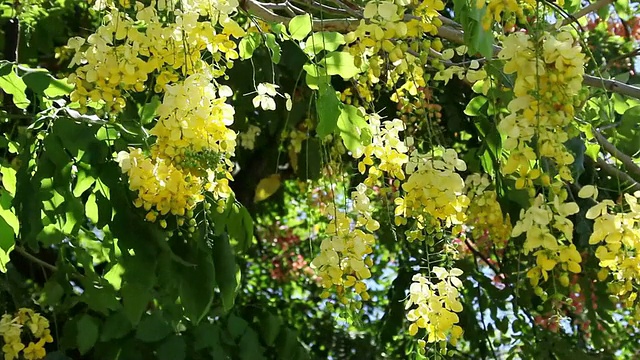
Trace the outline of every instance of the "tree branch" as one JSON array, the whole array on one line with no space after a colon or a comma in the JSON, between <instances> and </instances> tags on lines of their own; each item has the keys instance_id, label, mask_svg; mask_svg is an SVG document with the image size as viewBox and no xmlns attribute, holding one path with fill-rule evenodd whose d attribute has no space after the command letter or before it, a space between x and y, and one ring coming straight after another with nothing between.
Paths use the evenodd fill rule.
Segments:
<instances>
[{"instance_id":1,"label":"tree branch","mask_svg":"<svg viewBox=\"0 0 640 360\"><path fill-rule=\"evenodd\" d=\"M331 13L342 15L349 15L357 17L362 16L358 12L350 8L346 5L340 2L339 0L336 3L341 7L335 7L324 4L314 0L292 0L303 5L315 9L319 11L325 11Z\"/></svg>"},{"instance_id":2,"label":"tree branch","mask_svg":"<svg viewBox=\"0 0 640 360\"><path fill-rule=\"evenodd\" d=\"M606 173L613 178L620 180L620 181L629 185L629 189L633 192L640 191L640 184L637 182L627 174L621 171L614 166L608 163L602 158L598 158L598 160L594 162L588 155L585 159L590 162L599 167Z\"/></svg>"},{"instance_id":3,"label":"tree branch","mask_svg":"<svg viewBox=\"0 0 640 360\"><path fill-rule=\"evenodd\" d=\"M23 247L16 245L14 248L15 251L23 256L29 260L45 268L54 272L55 272L59 269L57 267L46 262L38 258L26 251Z\"/></svg>"},{"instance_id":4,"label":"tree branch","mask_svg":"<svg viewBox=\"0 0 640 360\"><path fill-rule=\"evenodd\" d=\"M599 88L638 99L640 99L640 88L610 79L606 79L589 75L584 75L583 79L583 83L588 86ZM313 27L314 31L329 31L346 32L355 30L362 19L358 18L347 18L343 19L319 19L313 20ZM261 3L256 0L240 0L240 7L249 13L251 13L267 21L288 24L290 18L276 14L264 6L265 4ZM438 28L437 36L456 44L464 44L464 33L461 29L461 25L450 19L440 16L443 25ZM503 48L494 44L493 49L495 54ZM415 18L414 16L406 15L405 20ZM594 4L612 0L600 0ZM585 16L578 13L574 17Z\"/></svg>"},{"instance_id":5,"label":"tree branch","mask_svg":"<svg viewBox=\"0 0 640 360\"><path fill-rule=\"evenodd\" d=\"M567 24L571 23L574 19L577 20L589 14L589 13L597 11L603 7L608 5L614 2L614 0L599 0L585 7L573 14L568 18L563 21L562 26L569 25Z\"/></svg>"},{"instance_id":6,"label":"tree branch","mask_svg":"<svg viewBox=\"0 0 640 360\"><path fill-rule=\"evenodd\" d=\"M589 75L584 75L583 82L585 85L594 87L601 88L608 91L617 93L638 99L640 99L640 88L620 82L615 80L609 79L605 79Z\"/></svg>"},{"instance_id":7,"label":"tree branch","mask_svg":"<svg viewBox=\"0 0 640 360\"><path fill-rule=\"evenodd\" d=\"M626 169L635 180L640 181L640 167L634 162L632 158L618 149L611 143L595 128L593 131L594 136L599 144L610 154L617 159L624 165Z\"/></svg>"},{"instance_id":8,"label":"tree branch","mask_svg":"<svg viewBox=\"0 0 640 360\"><path fill-rule=\"evenodd\" d=\"M483 262L487 264L495 274L497 276L503 273L485 256L476 249L475 248L468 239L465 239L465 243L470 250L474 255L475 257L479 258L484 261ZM506 278L506 274L503 274L505 277Z\"/></svg>"}]
</instances>

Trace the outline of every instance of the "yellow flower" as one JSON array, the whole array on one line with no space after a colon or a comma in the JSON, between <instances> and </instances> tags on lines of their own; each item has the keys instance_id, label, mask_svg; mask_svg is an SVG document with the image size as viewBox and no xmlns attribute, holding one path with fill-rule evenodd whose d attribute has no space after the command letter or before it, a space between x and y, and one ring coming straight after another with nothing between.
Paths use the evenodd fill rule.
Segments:
<instances>
[{"instance_id":1,"label":"yellow flower","mask_svg":"<svg viewBox=\"0 0 640 360\"><path fill-rule=\"evenodd\" d=\"M30 342L28 346L23 350L23 355L26 360L32 360L43 359L46 355L46 350L44 349L44 345L45 341L42 339L36 343Z\"/></svg>"}]
</instances>

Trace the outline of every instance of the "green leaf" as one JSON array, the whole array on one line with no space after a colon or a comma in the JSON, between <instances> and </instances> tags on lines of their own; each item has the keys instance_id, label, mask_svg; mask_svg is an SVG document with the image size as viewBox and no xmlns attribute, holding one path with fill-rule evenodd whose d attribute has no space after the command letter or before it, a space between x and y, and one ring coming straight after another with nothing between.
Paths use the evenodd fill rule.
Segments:
<instances>
[{"instance_id":1,"label":"green leaf","mask_svg":"<svg viewBox=\"0 0 640 360\"><path fill-rule=\"evenodd\" d=\"M7 269L7 265L10 261L10 257L9 255L14 248L13 246L8 250L6 251L0 248L0 272L2 273L6 273Z\"/></svg>"},{"instance_id":2,"label":"green leaf","mask_svg":"<svg viewBox=\"0 0 640 360\"><path fill-rule=\"evenodd\" d=\"M141 122L144 125L151 123L156 115L156 111L159 106L161 102L158 96L154 95L149 102L140 108L139 114Z\"/></svg>"},{"instance_id":3,"label":"green leaf","mask_svg":"<svg viewBox=\"0 0 640 360\"><path fill-rule=\"evenodd\" d=\"M121 264L115 263L104 276L104 279L110 283L116 291L121 290L122 280L122 276L124 272L124 269Z\"/></svg>"},{"instance_id":4,"label":"green leaf","mask_svg":"<svg viewBox=\"0 0 640 360\"><path fill-rule=\"evenodd\" d=\"M483 106L487 103L487 98L483 96L476 96L468 103L464 111L465 114L472 117L482 115L480 111Z\"/></svg>"},{"instance_id":5,"label":"green leaf","mask_svg":"<svg viewBox=\"0 0 640 360\"><path fill-rule=\"evenodd\" d=\"M151 299L151 294L146 286L135 283L125 282L121 289L122 301L123 299L124 312L131 323L135 325L139 322L142 315L146 310Z\"/></svg>"},{"instance_id":6,"label":"green leaf","mask_svg":"<svg viewBox=\"0 0 640 360\"><path fill-rule=\"evenodd\" d=\"M234 204L232 211L230 211L226 226L228 234L231 240L233 240L238 249L242 251L246 251L250 245L253 235L253 220L247 209L244 206L240 205L236 208L236 204Z\"/></svg>"},{"instance_id":7,"label":"green leaf","mask_svg":"<svg viewBox=\"0 0 640 360\"><path fill-rule=\"evenodd\" d=\"M3 186L11 196L15 196L17 182L16 184L16 170L10 167L3 166L0 168L0 172L2 176L2 184Z\"/></svg>"},{"instance_id":8,"label":"green leaf","mask_svg":"<svg viewBox=\"0 0 640 360\"><path fill-rule=\"evenodd\" d=\"M186 344L183 336L173 335L167 340L163 341L162 345L157 349L157 359L162 360L182 360L186 358Z\"/></svg>"},{"instance_id":9,"label":"green leaf","mask_svg":"<svg viewBox=\"0 0 640 360\"><path fill-rule=\"evenodd\" d=\"M73 86L64 80L60 80L53 77L48 71L41 69L20 68L25 71L26 69L27 73L21 77L26 86L38 94L53 98L68 95L73 90Z\"/></svg>"},{"instance_id":10,"label":"green leaf","mask_svg":"<svg viewBox=\"0 0 640 360\"><path fill-rule=\"evenodd\" d=\"M304 14L302 15L298 15L291 19L288 25L289 32L292 38L296 40L302 40L311 32L312 28L312 17L308 14Z\"/></svg>"},{"instance_id":11,"label":"green leaf","mask_svg":"<svg viewBox=\"0 0 640 360\"><path fill-rule=\"evenodd\" d=\"M344 79L349 79L353 77L361 71L355 65L354 60L354 56L346 52L333 52L326 55L320 62L326 68L327 74L332 75L340 75Z\"/></svg>"},{"instance_id":12,"label":"green leaf","mask_svg":"<svg viewBox=\"0 0 640 360\"><path fill-rule=\"evenodd\" d=\"M95 183L95 178L87 173L86 171L80 170L77 174L76 180L76 184L73 191L73 196L79 197Z\"/></svg>"},{"instance_id":13,"label":"green leaf","mask_svg":"<svg viewBox=\"0 0 640 360\"><path fill-rule=\"evenodd\" d=\"M99 220L99 211L98 206L96 200L96 195L94 194L90 194L85 204L85 212L86 216L93 224L97 224Z\"/></svg>"},{"instance_id":14,"label":"green leaf","mask_svg":"<svg viewBox=\"0 0 640 360\"><path fill-rule=\"evenodd\" d=\"M318 114L318 124L316 130L318 137L322 139L331 134L337 129L337 125L338 119L341 113L341 106L342 104L338 98L336 92L330 84L324 83L320 85L319 95L316 106Z\"/></svg>"},{"instance_id":15,"label":"green leaf","mask_svg":"<svg viewBox=\"0 0 640 360\"><path fill-rule=\"evenodd\" d=\"M199 323L208 312L213 300L215 281L215 270L214 265L210 257L203 252L197 259L197 266L193 267L185 267L180 272L180 283L179 292L180 300L186 314L194 325Z\"/></svg>"},{"instance_id":16,"label":"green leaf","mask_svg":"<svg viewBox=\"0 0 640 360\"><path fill-rule=\"evenodd\" d=\"M265 34L265 43L269 51L270 56L273 63L277 64L280 62L281 56L281 48L276 39L275 35L270 33L266 33L268 34Z\"/></svg>"},{"instance_id":17,"label":"green leaf","mask_svg":"<svg viewBox=\"0 0 640 360\"><path fill-rule=\"evenodd\" d=\"M107 317L101 331L100 338L101 341L104 342L114 339L118 339L122 338L128 334L132 329L132 325L128 319L125 313L120 311L114 313Z\"/></svg>"},{"instance_id":18,"label":"green leaf","mask_svg":"<svg viewBox=\"0 0 640 360\"><path fill-rule=\"evenodd\" d=\"M598 155L600 151L600 145L598 144L591 143L587 143L586 146L585 154L595 161L597 161Z\"/></svg>"},{"instance_id":19,"label":"green leaf","mask_svg":"<svg viewBox=\"0 0 640 360\"><path fill-rule=\"evenodd\" d=\"M365 120L359 109L351 105L344 105L338 120L337 126L340 131L340 135L346 148L353 153L360 153L363 146L368 145L371 140L371 135L369 131L368 125Z\"/></svg>"},{"instance_id":20,"label":"green leaf","mask_svg":"<svg viewBox=\"0 0 640 360\"><path fill-rule=\"evenodd\" d=\"M242 59L247 59L252 57L255 50L258 48L262 41L262 36L258 33L248 33L247 36L243 37L240 41L238 46L239 54Z\"/></svg>"},{"instance_id":21,"label":"green leaf","mask_svg":"<svg viewBox=\"0 0 640 360\"><path fill-rule=\"evenodd\" d=\"M15 210L12 204L13 197L4 189L0 189L0 218L11 228L12 236L17 236L20 229L20 225L18 217L14 214Z\"/></svg>"},{"instance_id":22,"label":"green leaf","mask_svg":"<svg viewBox=\"0 0 640 360\"><path fill-rule=\"evenodd\" d=\"M98 339L99 333L99 325L98 320L91 316L86 314L81 317L77 323L77 341L78 349L82 355L86 354L95 344Z\"/></svg>"},{"instance_id":23,"label":"green leaf","mask_svg":"<svg viewBox=\"0 0 640 360\"><path fill-rule=\"evenodd\" d=\"M169 335L171 331L171 328L167 322L165 321L160 313L156 311L150 315L143 318L137 328L136 333L136 338L144 342L155 342L163 339Z\"/></svg>"},{"instance_id":24,"label":"green leaf","mask_svg":"<svg viewBox=\"0 0 640 360\"><path fill-rule=\"evenodd\" d=\"M337 50L340 46L345 44L344 36L337 32L330 32L325 31L321 32L315 32L307 39L306 44L304 51L307 55L312 56L316 55L323 50L329 52Z\"/></svg>"},{"instance_id":25,"label":"green leaf","mask_svg":"<svg viewBox=\"0 0 640 360\"><path fill-rule=\"evenodd\" d=\"M246 320L234 314L231 314L228 319L228 330L233 339L236 340L240 338L246 331L249 325Z\"/></svg>"},{"instance_id":26,"label":"green leaf","mask_svg":"<svg viewBox=\"0 0 640 360\"><path fill-rule=\"evenodd\" d=\"M270 313L266 313L260 320L260 326L261 334L265 342L268 346L272 346L274 343L281 329L283 322L281 318Z\"/></svg>"},{"instance_id":27,"label":"green leaf","mask_svg":"<svg viewBox=\"0 0 640 360\"><path fill-rule=\"evenodd\" d=\"M43 304L50 305L54 305L58 304L64 295L65 294L64 289L60 284L60 283L53 278L51 278L45 283L43 296L41 300Z\"/></svg>"},{"instance_id":28,"label":"green leaf","mask_svg":"<svg viewBox=\"0 0 640 360\"><path fill-rule=\"evenodd\" d=\"M218 325L204 322L197 326L195 330L195 337L193 346L194 350L198 351L203 349L219 347L220 329Z\"/></svg>"},{"instance_id":29,"label":"green leaf","mask_svg":"<svg viewBox=\"0 0 640 360\"><path fill-rule=\"evenodd\" d=\"M235 255L226 234L223 234L215 238L213 245L213 253L215 269L215 278L221 293L223 307L225 311L229 311L233 307L235 299L237 286L238 286L237 273L239 270L236 266Z\"/></svg>"},{"instance_id":30,"label":"green leaf","mask_svg":"<svg viewBox=\"0 0 640 360\"><path fill-rule=\"evenodd\" d=\"M634 107L627 109L620 119L620 124L616 129L618 133L614 143L620 150L627 154L634 154L640 151L640 106L634 106Z\"/></svg>"},{"instance_id":31,"label":"green leaf","mask_svg":"<svg viewBox=\"0 0 640 360\"><path fill-rule=\"evenodd\" d=\"M239 343L240 354L240 359L253 360L257 360L264 359L264 348L260 345L258 336L254 330L250 328L248 328L243 335Z\"/></svg>"},{"instance_id":32,"label":"green leaf","mask_svg":"<svg viewBox=\"0 0 640 360\"><path fill-rule=\"evenodd\" d=\"M26 93L26 85L22 79L17 75L13 69L13 66L9 64L4 66L0 69L0 87L4 92L13 96L13 101L16 106L21 109L25 109L29 106L30 102L27 98Z\"/></svg>"}]
</instances>

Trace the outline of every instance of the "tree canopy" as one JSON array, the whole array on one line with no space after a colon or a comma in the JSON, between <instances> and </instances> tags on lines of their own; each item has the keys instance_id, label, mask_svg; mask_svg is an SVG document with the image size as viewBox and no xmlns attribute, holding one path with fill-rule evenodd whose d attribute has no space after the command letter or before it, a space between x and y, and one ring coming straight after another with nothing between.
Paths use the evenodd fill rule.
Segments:
<instances>
[{"instance_id":1,"label":"tree canopy","mask_svg":"<svg viewBox=\"0 0 640 360\"><path fill-rule=\"evenodd\" d=\"M637 71L640 7L625 0L357 0L28 0L2 1L1 10L0 113L0 344L5 359L447 359L630 359L640 356L640 84Z\"/></svg>"}]
</instances>

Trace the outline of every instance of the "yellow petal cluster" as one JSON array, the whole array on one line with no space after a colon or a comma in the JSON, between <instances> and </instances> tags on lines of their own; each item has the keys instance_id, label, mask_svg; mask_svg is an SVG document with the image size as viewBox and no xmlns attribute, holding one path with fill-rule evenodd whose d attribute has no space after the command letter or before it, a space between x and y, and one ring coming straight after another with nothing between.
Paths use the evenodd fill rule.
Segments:
<instances>
[{"instance_id":1,"label":"yellow petal cluster","mask_svg":"<svg viewBox=\"0 0 640 360\"><path fill-rule=\"evenodd\" d=\"M424 239L426 232L440 231L463 223L465 219L465 212L470 200L464 193L464 181L457 171L466 171L466 165L464 161L459 159L455 150L438 147L426 154L422 154L416 150L412 152L405 169L408 179L401 185L404 195L395 199L395 225L407 224L411 220L411 228L405 232L409 241Z\"/></svg>"},{"instance_id":2,"label":"yellow petal cluster","mask_svg":"<svg viewBox=\"0 0 640 360\"><path fill-rule=\"evenodd\" d=\"M91 101L97 104L104 104L109 111L120 112L125 106L124 92L141 92L151 85L156 92L163 92L166 84L177 81L179 77L193 74L209 66L203 59L202 52L210 52L216 65L213 72L216 77L222 76L227 68L231 65L230 61L239 57L235 45L230 36L240 36L245 32L227 16L235 11L237 1L181 0L179 6L171 3L173 22L162 21L169 5L166 1L146 6L137 1L132 9L119 10L114 4L104 18L103 24L86 39L75 37L69 40L68 47L76 51L70 65L79 65L74 74L68 77L70 82L76 85L71 95L72 101L77 101L84 107ZM216 29L217 24L224 28L220 34ZM211 20L201 21L207 15Z\"/></svg>"},{"instance_id":3,"label":"yellow petal cluster","mask_svg":"<svg viewBox=\"0 0 640 360\"><path fill-rule=\"evenodd\" d=\"M365 8L364 16L368 21L362 20L356 30L344 36L348 45L343 49L354 56L356 66L364 70L357 80L356 90L359 96L367 102L373 101L373 88L378 85L383 85L394 92L391 100L396 101L406 93L414 96L418 94L418 89L426 86L424 69L425 60L416 55L422 50L428 51L432 44L429 40L415 40L421 39L426 35L435 35L442 24L438 12L444 9L444 3L440 0L410 2L412 1L394 3L385 1L377 2L369 2ZM406 21L403 16L406 5L414 6L413 13L415 17Z\"/></svg>"},{"instance_id":4,"label":"yellow petal cluster","mask_svg":"<svg viewBox=\"0 0 640 360\"><path fill-rule=\"evenodd\" d=\"M516 78L513 88L515 97L508 105L509 115L503 117L498 126L499 131L505 136L504 148L510 152L509 158L503 169L504 174L517 174L517 188L527 188L543 173L540 169L532 171L535 167L536 154L552 161L555 165L557 174L552 174L564 181L573 181L569 166L574 162L574 157L564 144L569 138L578 133L572 121L575 113L574 104L579 103L584 71L585 57L580 47L569 31L563 30L556 34L545 32L537 42L530 34L519 32L508 35L503 42L503 48L497 56L505 62L504 73L515 74Z\"/></svg>"},{"instance_id":5,"label":"yellow petal cluster","mask_svg":"<svg viewBox=\"0 0 640 360\"><path fill-rule=\"evenodd\" d=\"M496 190L489 190L490 182L486 175L472 174L465 179L467 197L470 199L465 226L468 230L469 240L473 242L477 250L484 254L488 254L491 251L502 251L511 235L512 228L509 216L508 214L504 215L497 199L497 195Z\"/></svg>"},{"instance_id":6,"label":"yellow petal cluster","mask_svg":"<svg viewBox=\"0 0 640 360\"><path fill-rule=\"evenodd\" d=\"M567 194L564 190L555 195L553 201L547 202L542 193L534 199L532 205L526 210L521 210L520 218L513 229L512 236L516 237L525 234L523 249L523 254L533 253L536 258L535 265L528 270L527 276L533 286L537 287L541 279L547 281L551 272L559 277L568 273L581 273L581 257L575 246L571 243L573 236L573 223L566 217L578 213L580 207L574 202L565 202Z\"/></svg>"},{"instance_id":7,"label":"yellow petal cluster","mask_svg":"<svg viewBox=\"0 0 640 360\"><path fill-rule=\"evenodd\" d=\"M509 28L515 25L516 20L525 21L524 9L525 10L535 9L536 2L532 0L477 0L476 5L479 10L486 6L486 11L482 19L482 25L485 30L489 30L494 23L504 24L505 28Z\"/></svg>"},{"instance_id":8,"label":"yellow petal cluster","mask_svg":"<svg viewBox=\"0 0 640 360\"><path fill-rule=\"evenodd\" d=\"M439 343L449 341L454 346L463 333L462 327L456 325L459 321L458 313L462 311L463 307L459 300L462 283L458 277L464 273L459 269L453 268L449 271L441 267L434 266L432 270L436 277L419 274L414 275L409 290L409 298L405 305L405 309L410 309L406 316L411 323L409 327L409 333L414 336L423 328L426 332L425 340L420 342L423 351L425 343ZM437 283L432 283L433 278L438 279Z\"/></svg>"},{"instance_id":9,"label":"yellow petal cluster","mask_svg":"<svg viewBox=\"0 0 640 360\"><path fill-rule=\"evenodd\" d=\"M588 210L586 217L594 220L594 228L589 240L590 245L598 245L595 254L600 261L600 265L603 269L603 273L598 276L604 281L610 274L612 278L608 282L610 292L629 309L635 308L635 321L640 323L640 299L638 299L638 290L640 286L640 190L632 194L624 193L624 202L619 205L608 199L597 203ZM596 188L592 186L585 186L578 195L582 197L597 199L598 194Z\"/></svg>"},{"instance_id":10,"label":"yellow petal cluster","mask_svg":"<svg viewBox=\"0 0 640 360\"><path fill-rule=\"evenodd\" d=\"M372 246L375 241L373 232L379 229L379 223L372 218L373 207L367 194L368 188L363 184L359 184L356 189L351 195L355 220L351 218L348 214L332 205L327 207L326 214L330 219L326 232L327 237L321 242L320 253L311 263L311 267L315 269L317 274L322 280L322 286L326 288L335 287L340 300L344 303L348 301L344 290L352 287L362 300L369 300L370 296L367 292L367 287L363 280L370 278L371 273L369 268L372 264L371 259L366 256L372 252Z\"/></svg>"},{"instance_id":11,"label":"yellow petal cluster","mask_svg":"<svg viewBox=\"0 0 640 360\"><path fill-rule=\"evenodd\" d=\"M131 148L129 152L120 152L117 159L123 172L128 175L130 190L137 192L137 197L134 202L135 206L143 208L148 212L146 217L147 221L155 221L158 215L170 214L183 216L190 210L194 208L196 204L204 199L202 192L203 185L200 178L192 176L177 168L170 162L160 158L152 159L144 154L141 149Z\"/></svg>"},{"instance_id":12,"label":"yellow petal cluster","mask_svg":"<svg viewBox=\"0 0 640 360\"><path fill-rule=\"evenodd\" d=\"M18 359L20 355L27 360L45 359L46 351L44 347L46 343L52 343L53 341L49 327L49 321L45 318L31 309L25 308L21 308L14 314L5 314L0 319L0 334L3 343L2 350L4 354L4 359L9 360ZM29 334L29 338L36 341L30 341L26 346L22 341L22 337L24 329L28 329Z\"/></svg>"}]
</instances>

